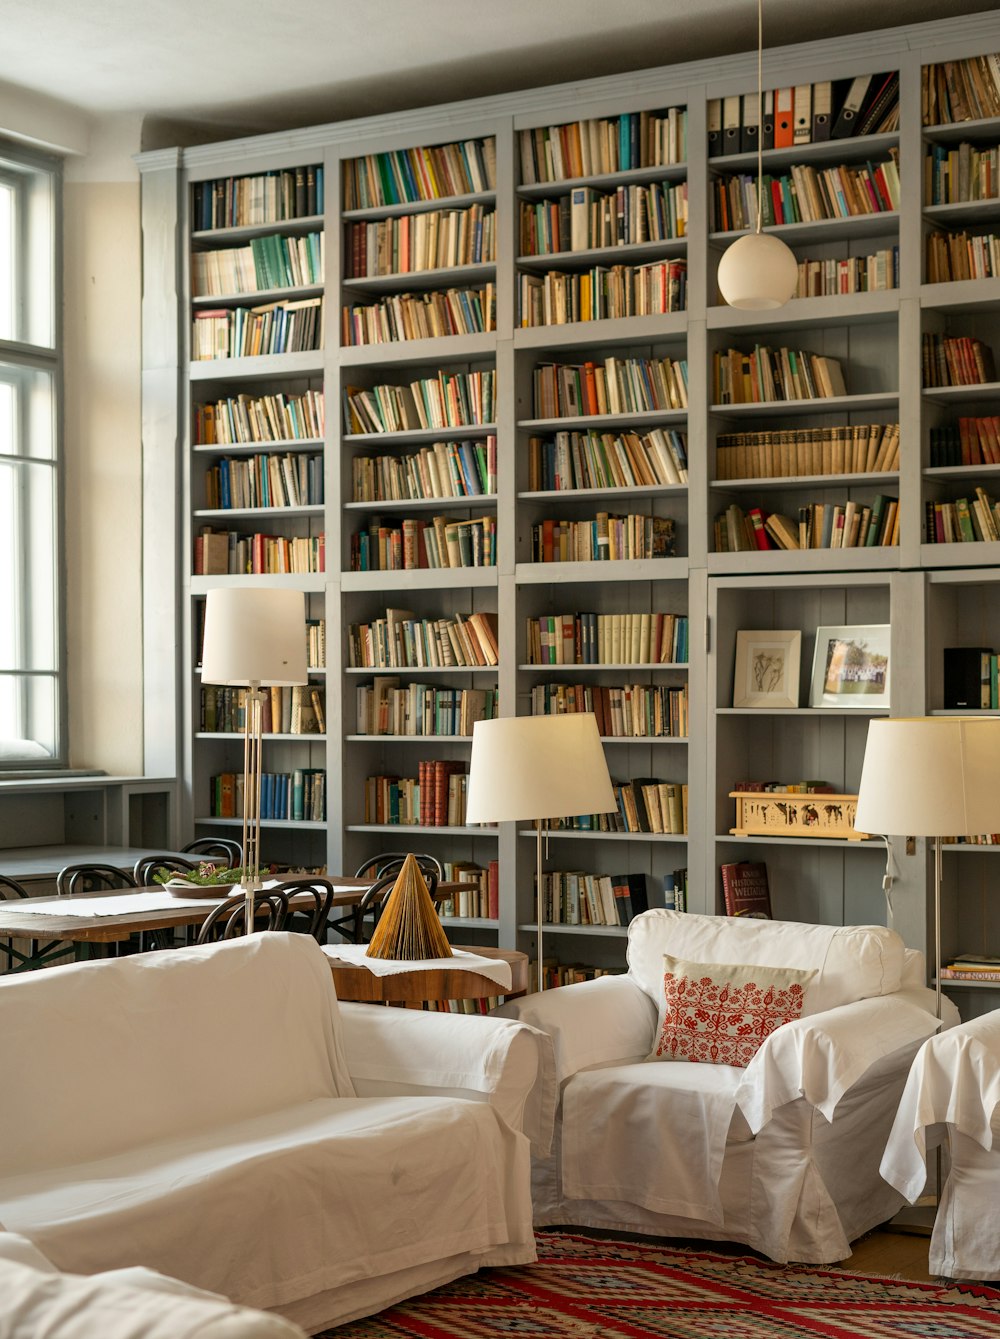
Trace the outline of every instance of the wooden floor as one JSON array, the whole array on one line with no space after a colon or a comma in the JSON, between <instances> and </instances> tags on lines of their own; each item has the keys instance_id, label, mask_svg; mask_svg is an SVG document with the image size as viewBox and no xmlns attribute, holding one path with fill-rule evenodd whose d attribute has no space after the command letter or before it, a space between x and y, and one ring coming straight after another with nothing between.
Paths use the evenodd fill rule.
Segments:
<instances>
[{"instance_id":1,"label":"wooden floor","mask_svg":"<svg viewBox=\"0 0 1000 1339\"><path fill-rule=\"evenodd\" d=\"M876 1275L884 1275L922 1282L934 1281L934 1277L928 1271L929 1234L924 1233L883 1229L878 1229L852 1245L852 1255L838 1266L848 1271Z\"/></svg>"}]
</instances>

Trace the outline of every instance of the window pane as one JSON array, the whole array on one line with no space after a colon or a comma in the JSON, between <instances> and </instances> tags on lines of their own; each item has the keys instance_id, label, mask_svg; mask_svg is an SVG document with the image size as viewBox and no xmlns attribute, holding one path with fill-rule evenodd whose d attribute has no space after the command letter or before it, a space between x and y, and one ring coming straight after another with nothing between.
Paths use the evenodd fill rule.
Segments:
<instances>
[{"instance_id":1,"label":"window pane","mask_svg":"<svg viewBox=\"0 0 1000 1339\"><path fill-rule=\"evenodd\" d=\"M14 268L14 224L15 192L9 184L0 180L0 339L14 339L14 327L15 275Z\"/></svg>"},{"instance_id":2,"label":"window pane","mask_svg":"<svg viewBox=\"0 0 1000 1339\"><path fill-rule=\"evenodd\" d=\"M53 174L44 168L20 164L0 156L0 337L53 349L55 331L54 308L54 234L55 180Z\"/></svg>"},{"instance_id":3,"label":"window pane","mask_svg":"<svg viewBox=\"0 0 1000 1339\"><path fill-rule=\"evenodd\" d=\"M9 460L0 462L0 670L56 670L55 511L55 476L52 466Z\"/></svg>"},{"instance_id":4,"label":"window pane","mask_svg":"<svg viewBox=\"0 0 1000 1339\"><path fill-rule=\"evenodd\" d=\"M50 676L0 676L0 766L16 768L18 764L50 761L56 755L57 727L56 708L57 696L55 678Z\"/></svg>"},{"instance_id":5,"label":"window pane","mask_svg":"<svg viewBox=\"0 0 1000 1339\"><path fill-rule=\"evenodd\" d=\"M0 455L28 456L43 460L53 460L55 455L55 438L53 376L48 370L20 366L0 361Z\"/></svg>"}]
</instances>

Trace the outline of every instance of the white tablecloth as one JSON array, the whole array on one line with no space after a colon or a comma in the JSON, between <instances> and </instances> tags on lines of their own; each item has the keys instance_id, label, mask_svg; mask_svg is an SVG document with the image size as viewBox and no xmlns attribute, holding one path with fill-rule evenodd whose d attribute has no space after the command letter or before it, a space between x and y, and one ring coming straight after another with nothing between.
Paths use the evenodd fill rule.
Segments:
<instances>
[{"instance_id":1,"label":"white tablecloth","mask_svg":"<svg viewBox=\"0 0 1000 1339\"><path fill-rule=\"evenodd\" d=\"M157 892L127 892L117 896L92 897L84 895L64 896L58 903L47 900L40 905L34 905L34 899L21 900L16 905L16 913L55 917L72 917L115 916L183 908L209 907L230 897L229 891L216 897L184 898Z\"/></svg>"},{"instance_id":2,"label":"white tablecloth","mask_svg":"<svg viewBox=\"0 0 1000 1339\"><path fill-rule=\"evenodd\" d=\"M490 958L456 948L451 957L414 961L368 958L366 945L343 945L325 945L323 950L328 956L347 963L366 966L374 975L383 976L418 970L430 970L454 968L476 972L495 982L499 988L498 993L506 993L511 989L512 977L510 964L504 960Z\"/></svg>"}]
</instances>

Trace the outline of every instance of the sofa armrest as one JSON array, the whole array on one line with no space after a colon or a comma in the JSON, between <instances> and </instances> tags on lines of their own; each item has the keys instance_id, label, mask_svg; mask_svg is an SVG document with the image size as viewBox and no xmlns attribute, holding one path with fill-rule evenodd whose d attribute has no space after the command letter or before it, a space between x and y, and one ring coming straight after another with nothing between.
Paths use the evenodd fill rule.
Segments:
<instances>
[{"instance_id":1,"label":"sofa armrest","mask_svg":"<svg viewBox=\"0 0 1000 1339\"><path fill-rule=\"evenodd\" d=\"M628 975L609 975L509 1001L493 1011L492 1015L517 1020L545 1032L553 1041L555 1053L556 1079L559 1086L578 1070L616 1062L623 1063L643 1059L651 1052L655 1035L656 1011L654 1003Z\"/></svg>"},{"instance_id":2,"label":"sofa armrest","mask_svg":"<svg viewBox=\"0 0 1000 1339\"><path fill-rule=\"evenodd\" d=\"M940 1027L936 1016L924 1006L929 992L919 988L858 1001L784 1024L767 1037L745 1071L737 1092L737 1103L754 1134L760 1132L777 1109L801 1096L831 1122L840 1098L872 1068L896 1052L904 1052L899 1065L904 1075L916 1048Z\"/></svg>"},{"instance_id":3,"label":"sofa armrest","mask_svg":"<svg viewBox=\"0 0 1000 1339\"><path fill-rule=\"evenodd\" d=\"M412 1095L441 1095L488 1102L512 1128L527 1135L537 1155L546 1156L550 1149L557 1098L552 1041L542 1031L505 1020L481 1016L389 1008L375 1004L340 1003L340 1010L349 1071L358 1096Z\"/></svg>"}]
</instances>

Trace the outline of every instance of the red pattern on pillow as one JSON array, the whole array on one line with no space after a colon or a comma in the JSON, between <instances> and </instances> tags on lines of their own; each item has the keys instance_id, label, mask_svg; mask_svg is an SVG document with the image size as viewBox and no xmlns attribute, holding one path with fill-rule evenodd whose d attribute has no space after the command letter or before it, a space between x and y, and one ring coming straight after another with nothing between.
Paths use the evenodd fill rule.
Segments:
<instances>
[{"instance_id":1,"label":"red pattern on pillow","mask_svg":"<svg viewBox=\"0 0 1000 1339\"><path fill-rule=\"evenodd\" d=\"M768 1035L778 1027L800 1017L805 996L802 983L776 982L767 968L748 969L758 978L739 983L712 978L710 965L676 963L677 970L664 971L665 1010L654 1058L746 1067ZM727 967L722 973L729 977L733 970Z\"/></svg>"}]
</instances>

